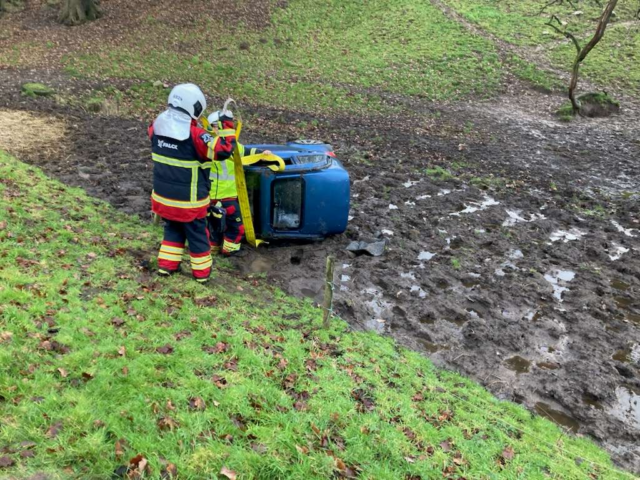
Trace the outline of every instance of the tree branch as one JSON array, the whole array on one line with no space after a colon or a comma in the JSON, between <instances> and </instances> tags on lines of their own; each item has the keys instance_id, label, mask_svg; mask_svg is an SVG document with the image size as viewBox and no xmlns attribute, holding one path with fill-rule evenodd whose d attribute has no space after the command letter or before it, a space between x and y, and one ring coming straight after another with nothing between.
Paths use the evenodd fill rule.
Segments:
<instances>
[{"instance_id":1,"label":"tree branch","mask_svg":"<svg viewBox=\"0 0 640 480\"><path fill-rule=\"evenodd\" d=\"M562 25L562 23L556 15L552 15L546 25L552 28L557 32L561 34L572 41L579 55L582 49L576 37L572 34L566 30L562 30L552 23L555 20L558 24Z\"/></svg>"}]
</instances>

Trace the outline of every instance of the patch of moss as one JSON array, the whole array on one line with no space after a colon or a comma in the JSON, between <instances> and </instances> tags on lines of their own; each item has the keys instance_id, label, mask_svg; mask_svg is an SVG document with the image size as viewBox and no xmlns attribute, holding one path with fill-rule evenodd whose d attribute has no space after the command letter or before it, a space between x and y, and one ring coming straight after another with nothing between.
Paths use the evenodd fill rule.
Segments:
<instances>
[{"instance_id":1,"label":"patch of moss","mask_svg":"<svg viewBox=\"0 0 640 480\"><path fill-rule=\"evenodd\" d=\"M571 102L568 101L562 105L556 112L556 114L561 121L568 122L572 121L575 115Z\"/></svg>"},{"instance_id":2,"label":"patch of moss","mask_svg":"<svg viewBox=\"0 0 640 480\"><path fill-rule=\"evenodd\" d=\"M21 90L23 95L31 97L44 96L49 96L54 94L55 90L43 84L39 83L26 83L21 86Z\"/></svg>"}]
</instances>

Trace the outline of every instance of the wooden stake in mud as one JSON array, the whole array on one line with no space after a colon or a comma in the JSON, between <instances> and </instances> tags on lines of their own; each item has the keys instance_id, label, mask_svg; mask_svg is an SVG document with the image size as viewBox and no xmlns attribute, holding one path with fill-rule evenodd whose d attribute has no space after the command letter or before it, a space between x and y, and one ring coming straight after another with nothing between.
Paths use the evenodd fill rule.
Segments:
<instances>
[{"instance_id":1,"label":"wooden stake in mud","mask_svg":"<svg viewBox=\"0 0 640 480\"><path fill-rule=\"evenodd\" d=\"M326 269L324 298L323 311L323 326L326 330L330 325L330 318L332 311L333 292L334 288L333 282L334 272L334 266L335 258L332 256L328 256L326 262Z\"/></svg>"}]
</instances>

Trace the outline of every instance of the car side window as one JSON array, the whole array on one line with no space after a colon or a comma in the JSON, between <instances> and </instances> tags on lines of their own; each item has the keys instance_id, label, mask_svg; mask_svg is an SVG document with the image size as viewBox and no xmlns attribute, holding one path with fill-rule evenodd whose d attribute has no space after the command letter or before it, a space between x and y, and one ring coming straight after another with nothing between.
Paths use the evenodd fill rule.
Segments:
<instances>
[{"instance_id":1,"label":"car side window","mask_svg":"<svg viewBox=\"0 0 640 480\"><path fill-rule=\"evenodd\" d=\"M287 178L274 181L273 186L272 227L276 230L295 230L301 227L303 186L301 177L295 178Z\"/></svg>"}]
</instances>

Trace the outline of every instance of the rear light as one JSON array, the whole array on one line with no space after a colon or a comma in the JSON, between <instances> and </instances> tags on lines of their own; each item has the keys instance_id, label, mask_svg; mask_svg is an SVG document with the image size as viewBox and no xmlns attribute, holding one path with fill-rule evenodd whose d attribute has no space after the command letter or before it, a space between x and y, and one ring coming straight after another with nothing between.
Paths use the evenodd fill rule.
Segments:
<instances>
[{"instance_id":1,"label":"rear light","mask_svg":"<svg viewBox=\"0 0 640 480\"><path fill-rule=\"evenodd\" d=\"M335 158L336 156L334 152L332 151L327 151L326 154L330 157Z\"/></svg>"}]
</instances>

